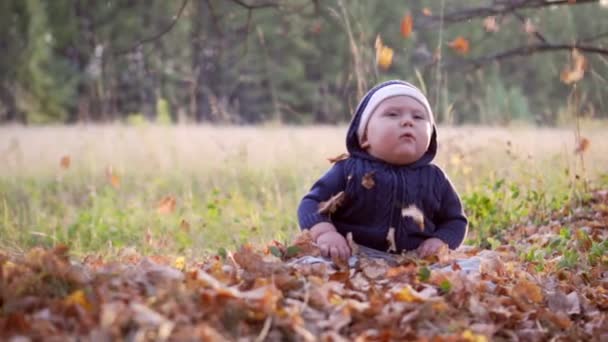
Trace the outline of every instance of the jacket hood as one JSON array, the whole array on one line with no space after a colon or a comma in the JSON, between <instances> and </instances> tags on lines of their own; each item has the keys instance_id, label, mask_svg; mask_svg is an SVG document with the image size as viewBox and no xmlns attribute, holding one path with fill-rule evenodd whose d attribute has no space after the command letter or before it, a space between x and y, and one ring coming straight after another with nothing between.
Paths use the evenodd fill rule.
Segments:
<instances>
[{"instance_id":1,"label":"jacket hood","mask_svg":"<svg viewBox=\"0 0 608 342\"><path fill-rule=\"evenodd\" d=\"M406 82L397 80L393 80L378 84L367 92L358 105L352 118L347 132L346 141L347 151L351 156L383 163L388 164L388 163L371 155L365 150L361 146L359 142L359 138L357 133L362 117L364 111L371 98L375 92L384 87L390 85L399 84L406 85L411 87L412 85ZM401 167L415 168L423 166L431 163L435 156L437 151L437 130L433 119L432 132L429 147L423 156L418 160L412 164L404 165ZM433 115L432 111L429 115Z\"/></svg>"}]
</instances>

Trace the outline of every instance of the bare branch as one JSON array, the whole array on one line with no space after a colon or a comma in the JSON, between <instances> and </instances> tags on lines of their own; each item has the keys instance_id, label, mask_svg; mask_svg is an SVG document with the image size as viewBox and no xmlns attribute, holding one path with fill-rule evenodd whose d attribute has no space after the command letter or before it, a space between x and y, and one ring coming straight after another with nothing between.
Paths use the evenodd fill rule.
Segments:
<instances>
[{"instance_id":1,"label":"bare branch","mask_svg":"<svg viewBox=\"0 0 608 342\"><path fill-rule=\"evenodd\" d=\"M480 57L473 59L464 59L450 63L446 63L442 66L447 69L459 69L464 66L472 66L473 69L478 69L492 62L504 60L520 56L526 56L538 53L550 52L562 50L568 50L577 49L584 52L599 54L608 56L608 49L595 46L576 44L536 44L518 47L495 54Z\"/></svg>"},{"instance_id":2,"label":"bare branch","mask_svg":"<svg viewBox=\"0 0 608 342\"><path fill-rule=\"evenodd\" d=\"M444 25L462 22L472 19L490 16L506 15L518 10L529 9L536 9L544 7L565 5L572 6L599 2L599 0L577 0L574 4L567 0L501 0L499 1L494 1L492 5L484 7L476 7L459 10L455 10L451 12L445 13L443 17ZM424 29L433 28L441 22L442 19L440 15L423 16L414 22L415 29Z\"/></svg>"},{"instance_id":3,"label":"bare branch","mask_svg":"<svg viewBox=\"0 0 608 342\"><path fill-rule=\"evenodd\" d=\"M277 2L269 1L267 2L250 4L244 0L231 0L235 3L249 10L264 8L274 8L279 7L279 3Z\"/></svg>"},{"instance_id":4,"label":"bare branch","mask_svg":"<svg viewBox=\"0 0 608 342\"><path fill-rule=\"evenodd\" d=\"M141 39L137 42L131 46L122 50L113 51L112 54L116 55L120 55L128 53L141 46L145 44L153 42L159 39L164 35L171 31L181 16L189 0L183 0L183 1L176 15L174 15L170 23L164 29L149 37Z\"/></svg>"}]
</instances>

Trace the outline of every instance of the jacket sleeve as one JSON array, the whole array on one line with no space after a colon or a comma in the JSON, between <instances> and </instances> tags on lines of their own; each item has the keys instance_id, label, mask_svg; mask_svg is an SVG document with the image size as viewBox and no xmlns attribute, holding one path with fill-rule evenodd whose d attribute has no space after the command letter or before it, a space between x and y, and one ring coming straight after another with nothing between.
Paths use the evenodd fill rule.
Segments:
<instances>
[{"instance_id":1,"label":"jacket sleeve","mask_svg":"<svg viewBox=\"0 0 608 342\"><path fill-rule=\"evenodd\" d=\"M459 247L466 237L468 222L463 210L461 201L450 180L443 174L442 194L440 200L440 208L435 222L436 228L433 236L448 244L450 249L455 249Z\"/></svg>"},{"instance_id":2,"label":"jacket sleeve","mask_svg":"<svg viewBox=\"0 0 608 342\"><path fill-rule=\"evenodd\" d=\"M312 187L309 193L303 197L298 208L298 216L299 224L301 229L309 229L318 223L323 222L332 222L328 214L320 214L318 211L320 203L327 200L338 193L345 190L346 182L344 171L344 162L338 162L331 167Z\"/></svg>"}]
</instances>

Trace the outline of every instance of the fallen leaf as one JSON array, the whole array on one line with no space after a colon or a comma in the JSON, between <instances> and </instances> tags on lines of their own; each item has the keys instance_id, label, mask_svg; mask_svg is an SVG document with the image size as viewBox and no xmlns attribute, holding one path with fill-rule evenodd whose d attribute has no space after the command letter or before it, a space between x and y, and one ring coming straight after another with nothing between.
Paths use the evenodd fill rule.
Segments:
<instances>
[{"instance_id":1,"label":"fallen leaf","mask_svg":"<svg viewBox=\"0 0 608 342\"><path fill-rule=\"evenodd\" d=\"M93 309L93 305L89 302L85 293L82 289L80 289L73 292L67 297L65 299L65 303L68 305L79 305L88 311L90 311Z\"/></svg>"},{"instance_id":2,"label":"fallen leaf","mask_svg":"<svg viewBox=\"0 0 608 342\"><path fill-rule=\"evenodd\" d=\"M160 200L158 204L156 210L159 214L169 214L173 212L174 212L176 205L176 199L172 196L166 196Z\"/></svg>"},{"instance_id":3,"label":"fallen leaf","mask_svg":"<svg viewBox=\"0 0 608 342\"><path fill-rule=\"evenodd\" d=\"M470 342L487 342L488 340L486 336L478 334L473 333L471 330L467 329L461 334L461 336L465 341Z\"/></svg>"},{"instance_id":4,"label":"fallen leaf","mask_svg":"<svg viewBox=\"0 0 608 342\"><path fill-rule=\"evenodd\" d=\"M362 186L369 190L373 188L375 186L375 182L373 178L373 176L375 172L373 171L372 171L365 174L362 179Z\"/></svg>"},{"instance_id":5,"label":"fallen leaf","mask_svg":"<svg viewBox=\"0 0 608 342\"><path fill-rule=\"evenodd\" d=\"M499 27L497 23L496 18L495 16L489 16L484 19L483 22L484 29L488 32L497 32L499 31Z\"/></svg>"},{"instance_id":6,"label":"fallen leaf","mask_svg":"<svg viewBox=\"0 0 608 342\"><path fill-rule=\"evenodd\" d=\"M584 73L587 68L587 61L583 54L577 49L573 49L571 54L572 58L572 63L564 68L560 76L561 80L566 84L574 83L580 81L584 77Z\"/></svg>"},{"instance_id":7,"label":"fallen leaf","mask_svg":"<svg viewBox=\"0 0 608 342\"><path fill-rule=\"evenodd\" d=\"M424 231L424 216L422 212L415 204L412 204L405 208L402 208L402 217L411 217L414 221L419 227L421 231Z\"/></svg>"},{"instance_id":8,"label":"fallen leaf","mask_svg":"<svg viewBox=\"0 0 608 342\"><path fill-rule=\"evenodd\" d=\"M465 38L461 36L459 36L449 43L448 44L449 48L450 47L458 53L462 55L466 55L469 51L469 41Z\"/></svg>"},{"instance_id":9,"label":"fallen leaf","mask_svg":"<svg viewBox=\"0 0 608 342\"><path fill-rule=\"evenodd\" d=\"M62 156L60 160L60 165L63 169L67 169L69 168L71 163L71 159L70 156L65 155L67 156Z\"/></svg>"},{"instance_id":10,"label":"fallen leaf","mask_svg":"<svg viewBox=\"0 0 608 342\"><path fill-rule=\"evenodd\" d=\"M514 286L513 291L513 295L518 298L526 300L526 301L538 304L543 301L543 295L540 287L537 285L527 280L522 279Z\"/></svg>"},{"instance_id":11,"label":"fallen leaf","mask_svg":"<svg viewBox=\"0 0 608 342\"><path fill-rule=\"evenodd\" d=\"M401 22L401 34L404 38L408 38L411 34L413 29L413 21L411 13L408 12L403 18Z\"/></svg>"},{"instance_id":12,"label":"fallen leaf","mask_svg":"<svg viewBox=\"0 0 608 342\"><path fill-rule=\"evenodd\" d=\"M319 203L318 213L321 214L333 214L342 204L345 198L345 194L343 190L326 201Z\"/></svg>"},{"instance_id":13,"label":"fallen leaf","mask_svg":"<svg viewBox=\"0 0 608 342\"><path fill-rule=\"evenodd\" d=\"M333 157L327 158L329 162L333 164L334 163L348 159L350 155L347 153L343 153L335 157Z\"/></svg>"},{"instance_id":14,"label":"fallen leaf","mask_svg":"<svg viewBox=\"0 0 608 342\"><path fill-rule=\"evenodd\" d=\"M395 239L395 229L394 227L390 227L386 238L389 245L387 252L397 252L397 249Z\"/></svg>"}]
</instances>

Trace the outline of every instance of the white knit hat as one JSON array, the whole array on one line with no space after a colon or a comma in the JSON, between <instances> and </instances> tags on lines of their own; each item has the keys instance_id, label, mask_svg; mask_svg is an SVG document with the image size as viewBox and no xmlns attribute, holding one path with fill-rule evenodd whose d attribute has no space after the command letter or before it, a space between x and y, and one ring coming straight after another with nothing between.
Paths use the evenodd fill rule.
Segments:
<instances>
[{"instance_id":1,"label":"white knit hat","mask_svg":"<svg viewBox=\"0 0 608 342\"><path fill-rule=\"evenodd\" d=\"M411 84L406 82L401 82L397 83L392 83L373 89L373 93L364 108L357 129L357 136L360 142L363 137L372 114L381 102L392 97L405 95L413 98L422 104L426 110L432 125L434 125L434 120L433 113L427 98L418 88ZM368 96L364 96L365 99Z\"/></svg>"}]
</instances>

